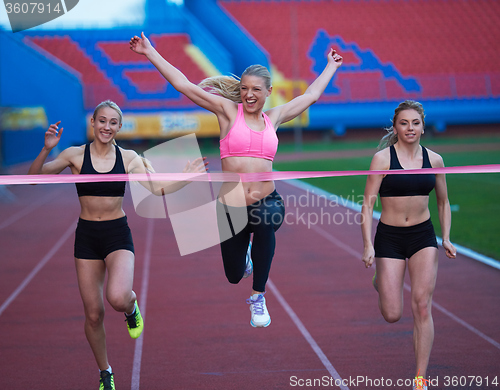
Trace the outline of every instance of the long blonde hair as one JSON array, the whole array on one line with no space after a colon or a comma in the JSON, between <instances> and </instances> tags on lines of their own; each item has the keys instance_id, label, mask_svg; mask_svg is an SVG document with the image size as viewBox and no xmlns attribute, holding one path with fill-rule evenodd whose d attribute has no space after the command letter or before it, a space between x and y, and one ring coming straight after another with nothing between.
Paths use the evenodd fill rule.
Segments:
<instances>
[{"instance_id":1,"label":"long blonde hair","mask_svg":"<svg viewBox=\"0 0 500 390\"><path fill-rule=\"evenodd\" d=\"M388 132L381 140L377 149L377 150L381 150L393 145L398 141L397 135L394 131L394 125L400 112L411 109L415 110L420 115L422 122L423 127L425 127L425 114L424 109L421 103L411 100L407 100L400 103L395 110L394 115L392 121L392 125L388 128L384 128Z\"/></svg>"},{"instance_id":2,"label":"long blonde hair","mask_svg":"<svg viewBox=\"0 0 500 390\"><path fill-rule=\"evenodd\" d=\"M252 65L247 67L240 78L234 75L228 76L216 76L205 79L198 84L202 88L210 93L218 95L237 103L241 103L240 84L243 77L248 75L260 77L264 80L266 89L271 88L271 76L269 70L265 67L261 65Z\"/></svg>"}]
</instances>

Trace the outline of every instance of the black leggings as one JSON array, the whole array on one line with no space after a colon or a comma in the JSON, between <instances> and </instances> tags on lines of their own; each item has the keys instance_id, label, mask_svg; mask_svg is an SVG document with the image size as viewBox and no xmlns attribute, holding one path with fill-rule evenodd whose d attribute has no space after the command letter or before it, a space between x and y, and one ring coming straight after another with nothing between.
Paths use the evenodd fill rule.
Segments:
<instances>
[{"instance_id":1,"label":"black leggings","mask_svg":"<svg viewBox=\"0 0 500 390\"><path fill-rule=\"evenodd\" d=\"M246 207L248 219L245 227L240 232L234 232L230 215L239 208L224 205L218 201L217 208L218 221L220 234L228 221L232 232L232 237L226 240L221 239L221 250L225 273L229 283L237 284L242 279L246 266L246 256L251 234L254 234L251 253L253 262L253 291L264 292L276 246L275 233L283 222L285 210L283 199L276 191L262 199Z\"/></svg>"}]
</instances>

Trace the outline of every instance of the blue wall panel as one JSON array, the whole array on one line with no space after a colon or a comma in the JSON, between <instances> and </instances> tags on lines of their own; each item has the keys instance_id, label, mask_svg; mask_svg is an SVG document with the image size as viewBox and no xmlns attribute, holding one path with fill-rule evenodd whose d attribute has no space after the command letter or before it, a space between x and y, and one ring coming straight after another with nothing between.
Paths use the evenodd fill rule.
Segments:
<instances>
[{"instance_id":1,"label":"blue wall panel","mask_svg":"<svg viewBox=\"0 0 500 390\"><path fill-rule=\"evenodd\" d=\"M0 107L6 108L13 107L43 107L45 111L49 124L61 120L64 132L59 145L59 149L85 142L85 122L82 87L80 81L76 75L54 63L22 42L21 35L0 30ZM2 141L3 157L8 156L10 160L4 160L3 164L7 165L27 161L34 159L43 146L44 138L44 130L36 129L29 131L18 131L14 134L8 129L1 129L3 134Z\"/></svg>"}]
</instances>

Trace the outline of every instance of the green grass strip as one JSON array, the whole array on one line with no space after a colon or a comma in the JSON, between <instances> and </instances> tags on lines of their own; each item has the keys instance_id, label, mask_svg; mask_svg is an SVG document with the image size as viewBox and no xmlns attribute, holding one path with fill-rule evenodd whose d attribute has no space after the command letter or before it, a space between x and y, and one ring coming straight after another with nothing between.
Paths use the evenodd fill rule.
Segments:
<instances>
[{"instance_id":1,"label":"green grass strip","mask_svg":"<svg viewBox=\"0 0 500 390\"><path fill-rule=\"evenodd\" d=\"M447 183L450 203L452 207L452 219L451 240L484 255L500 260L500 241L497 236L500 229L500 174L448 174ZM274 168L281 171L292 171L365 170L369 168L371 157L360 157L356 158L280 162L275 162ZM355 176L353 177L343 177L308 179L304 181L329 192L357 202L362 200L367 176ZM458 166L492 164L497 164L500 160L500 151L486 151L484 152L467 152L441 153L446 166ZM437 235L441 236L435 195L432 191L429 203L431 214ZM375 210L381 211L379 203Z\"/></svg>"}]
</instances>

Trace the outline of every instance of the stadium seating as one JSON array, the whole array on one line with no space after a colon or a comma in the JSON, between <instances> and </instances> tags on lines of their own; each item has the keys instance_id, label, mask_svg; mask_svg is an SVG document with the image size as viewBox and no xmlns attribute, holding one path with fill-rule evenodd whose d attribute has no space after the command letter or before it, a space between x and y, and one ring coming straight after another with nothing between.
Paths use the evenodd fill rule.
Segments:
<instances>
[{"instance_id":1,"label":"stadium seating","mask_svg":"<svg viewBox=\"0 0 500 390\"><path fill-rule=\"evenodd\" d=\"M125 109L153 109L171 107L193 107L192 103L172 88L168 88L168 83L145 57L132 52L129 48L128 40L118 40L114 37L106 38L106 34L90 36L86 36L82 34L60 35L56 32L42 35L34 33L29 34L25 37L43 53L64 63L80 75L84 88L84 100L85 108L90 110L105 99L112 99ZM170 60L173 65L179 67L191 81L197 83L207 76L204 72L186 53L186 47L191 43L188 34L152 34L149 38L155 47Z\"/></svg>"},{"instance_id":2,"label":"stadium seating","mask_svg":"<svg viewBox=\"0 0 500 390\"><path fill-rule=\"evenodd\" d=\"M154 46L195 84L217 71L200 53L212 61L226 64L225 74L232 72L237 60L249 53L240 45L242 37L224 36L224 23L234 23L250 36L256 51L263 55L251 58L265 59L275 74L275 96L285 95L293 90L292 80L296 79L305 87L316 78L326 65L326 55L332 46L344 56L344 63L317 103L308 111L309 127L323 129L336 120L339 128L372 124L374 115L370 114L370 120L357 120L358 105L370 105L374 113L406 98L434 104L435 121L442 130L445 122L493 120L490 112L496 112L500 98L500 1L488 0L212 0L211 22L201 26L200 15L193 16L182 7L176 8L179 23L170 24L168 34L158 28L148 36ZM195 105L171 86L145 57L133 53L129 48L129 39L138 28L109 30L23 31L25 41L56 62L65 64L79 74L83 85L85 110L90 111L103 99L113 99L125 110L153 112L167 110L194 110ZM455 103L455 112L447 109L450 102ZM468 109L474 101L474 109Z\"/></svg>"},{"instance_id":3,"label":"stadium seating","mask_svg":"<svg viewBox=\"0 0 500 390\"><path fill-rule=\"evenodd\" d=\"M313 64L325 53L312 53L311 48L317 43L319 30L324 30L332 42L342 42L346 45L354 43L359 50L346 49L340 50L346 59L345 64L339 71L337 84L349 85L350 91L341 93L346 99L355 101L388 100L414 96L425 99L489 98L498 96L498 74L500 70L500 52L497 47L500 40L500 2L488 0L478 1L457 1L435 0L431 1L375 0L354 1L342 0L289 1L281 0L265 1L261 0L219 0L219 4L249 32L270 54L272 63L289 79L298 73L302 79L312 81L318 73ZM410 90L384 75L382 80L367 74L377 70L372 68L365 70L359 54L370 50L376 58L380 69L387 65L392 65L402 78L414 77L419 86L419 91ZM340 90L329 92L338 95L334 100L338 100ZM350 76L340 76L346 69ZM324 52L328 49L325 43Z\"/></svg>"}]
</instances>

